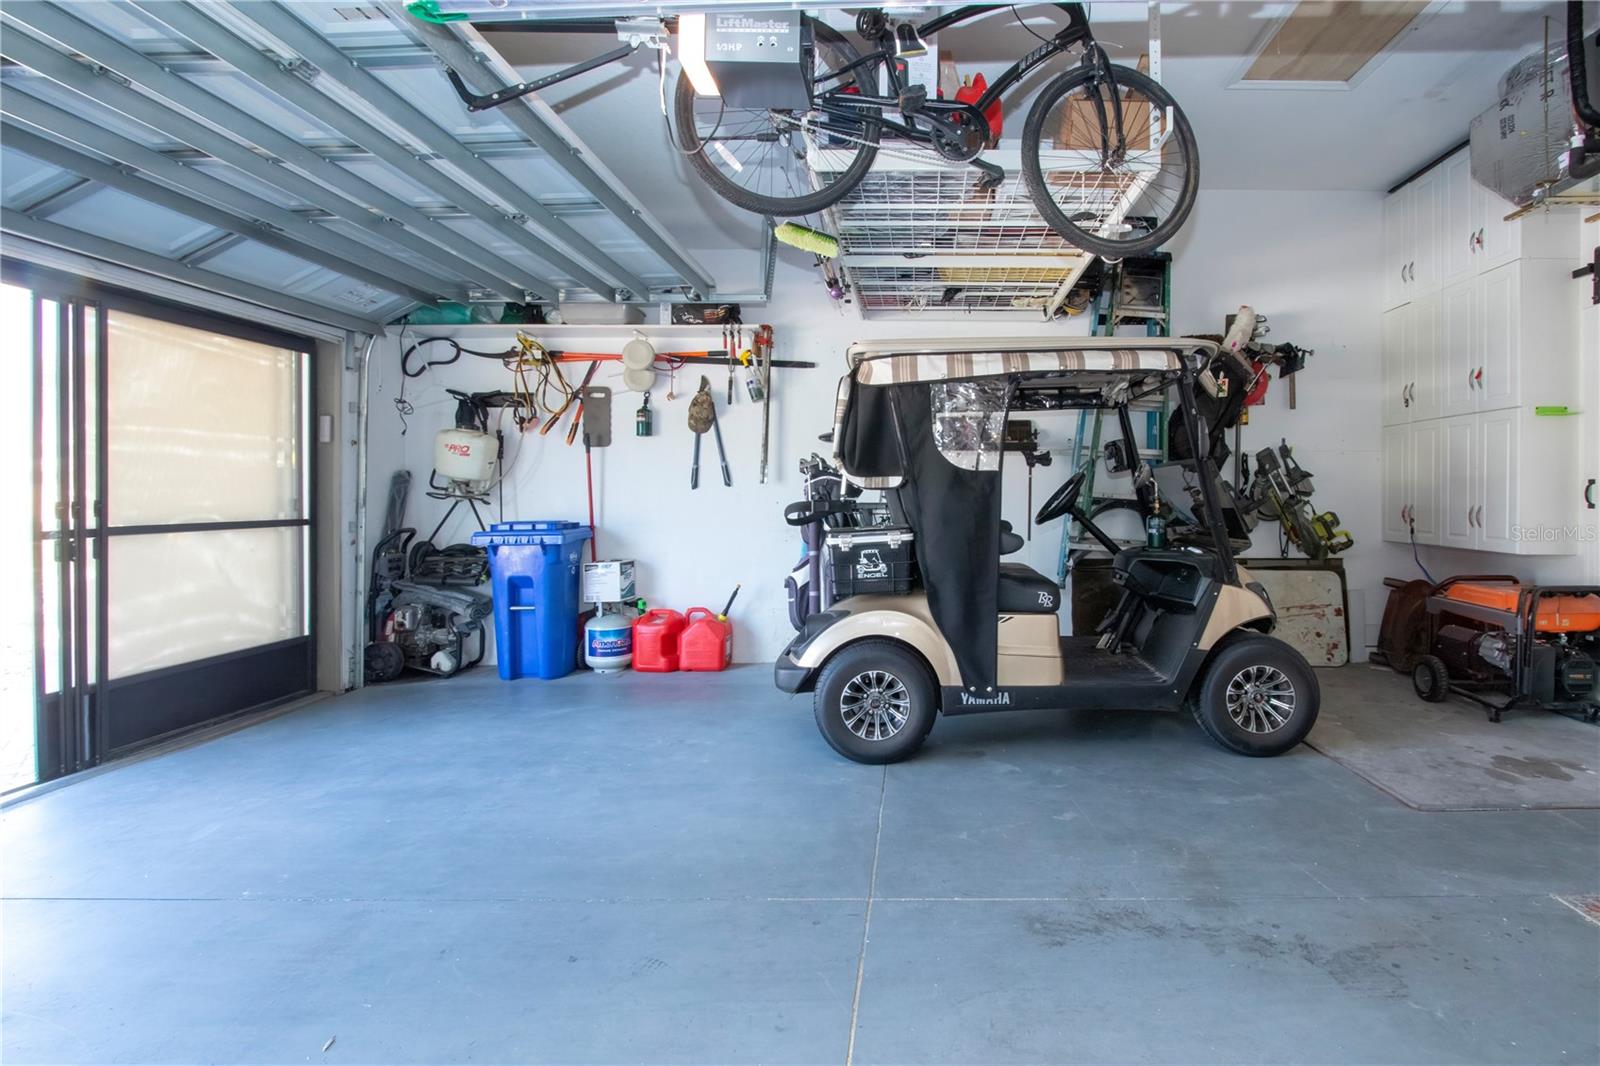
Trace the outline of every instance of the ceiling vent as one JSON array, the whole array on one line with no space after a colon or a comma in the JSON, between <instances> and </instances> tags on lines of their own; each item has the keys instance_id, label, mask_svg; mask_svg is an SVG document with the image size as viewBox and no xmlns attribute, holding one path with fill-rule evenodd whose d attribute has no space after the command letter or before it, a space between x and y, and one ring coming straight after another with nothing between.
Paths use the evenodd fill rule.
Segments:
<instances>
[{"instance_id":1,"label":"ceiling vent","mask_svg":"<svg viewBox=\"0 0 1600 1066\"><path fill-rule=\"evenodd\" d=\"M1236 88L1348 89L1355 86L1430 4L1416 0L1303 0L1269 29L1232 84Z\"/></svg>"}]
</instances>

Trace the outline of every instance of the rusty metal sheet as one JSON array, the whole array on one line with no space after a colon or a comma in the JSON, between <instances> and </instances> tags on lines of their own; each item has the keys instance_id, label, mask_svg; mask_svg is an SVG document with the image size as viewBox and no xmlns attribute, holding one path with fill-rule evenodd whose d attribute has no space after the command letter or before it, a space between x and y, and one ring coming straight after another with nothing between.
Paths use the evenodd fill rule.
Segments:
<instances>
[{"instance_id":1,"label":"rusty metal sheet","mask_svg":"<svg viewBox=\"0 0 1600 1066\"><path fill-rule=\"evenodd\" d=\"M1251 569L1252 575L1267 589L1277 613L1277 626L1273 634L1301 652L1312 666L1343 666L1349 661L1349 631L1342 577L1338 571L1315 569L1262 569Z\"/></svg>"}]
</instances>

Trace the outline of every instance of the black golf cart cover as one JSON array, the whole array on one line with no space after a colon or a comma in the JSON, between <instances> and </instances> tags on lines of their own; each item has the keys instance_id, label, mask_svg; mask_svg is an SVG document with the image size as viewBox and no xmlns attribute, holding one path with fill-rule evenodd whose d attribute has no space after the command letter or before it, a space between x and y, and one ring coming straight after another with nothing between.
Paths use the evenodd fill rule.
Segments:
<instances>
[{"instance_id":1,"label":"black golf cart cover","mask_svg":"<svg viewBox=\"0 0 1600 1066\"><path fill-rule=\"evenodd\" d=\"M866 487L898 491L900 507L914 533L920 572L932 615L953 652L965 687L983 694L996 684L999 547L1001 512L1000 466L1006 414L1013 390L1022 379L1067 371L1105 371L1109 382L1143 370L1164 372L1180 366L1170 340L1132 342L1129 347L1104 348L1105 340L1055 338L1004 339L1004 348L978 352L944 340L884 342L853 345L848 356L853 371L840 382L835 419L835 457L845 475Z\"/></svg>"}]
</instances>

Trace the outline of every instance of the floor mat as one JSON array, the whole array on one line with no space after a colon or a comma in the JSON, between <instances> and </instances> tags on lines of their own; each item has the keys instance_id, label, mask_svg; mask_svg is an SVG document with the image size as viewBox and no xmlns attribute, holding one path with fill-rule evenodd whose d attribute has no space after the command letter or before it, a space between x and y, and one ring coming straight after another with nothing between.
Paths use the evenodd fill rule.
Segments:
<instances>
[{"instance_id":1,"label":"floor mat","mask_svg":"<svg viewBox=\"0 0 1600 1066\"><path fill-rule=\"evenodd\" d=\"M1307 743L1408 805L1423 811L1600 808L1600 727L1546 711L1509 711L1501 723L1490 722L1481 707L1457 697L1433 705L1416 698L1409 678L1382 666L1355 664L1341 668L1317 670L1322 689L1321 713Z\"/></svg>"}]
</instances>

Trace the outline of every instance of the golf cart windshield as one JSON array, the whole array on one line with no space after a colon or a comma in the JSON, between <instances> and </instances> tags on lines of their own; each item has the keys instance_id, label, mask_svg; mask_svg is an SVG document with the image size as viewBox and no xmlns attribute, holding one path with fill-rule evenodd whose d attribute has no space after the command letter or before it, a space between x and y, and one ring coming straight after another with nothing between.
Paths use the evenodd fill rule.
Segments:
<instances>
[{"instance_id":1,"label":"golf cart windshield","mask_svg":"<svg viewBox=\"0 0 1600 1066\"><path fill-rule=\"evenodd\" d=\"M1193 409L1193 367L1216 352L1212 342L1182 338L1051 338L1003 339L987 350L945 340L859 343L847 351L851 372L841 381L836 411L835 456L846 477L866 487L892 490L916 538L919 566L931 613L954 652L966 686L982 691L995 685L1000 543L1000 471L1008 411L1114 407L1177 385L1191 432L1200 425Z\"/></svg>"}]
</instances>

